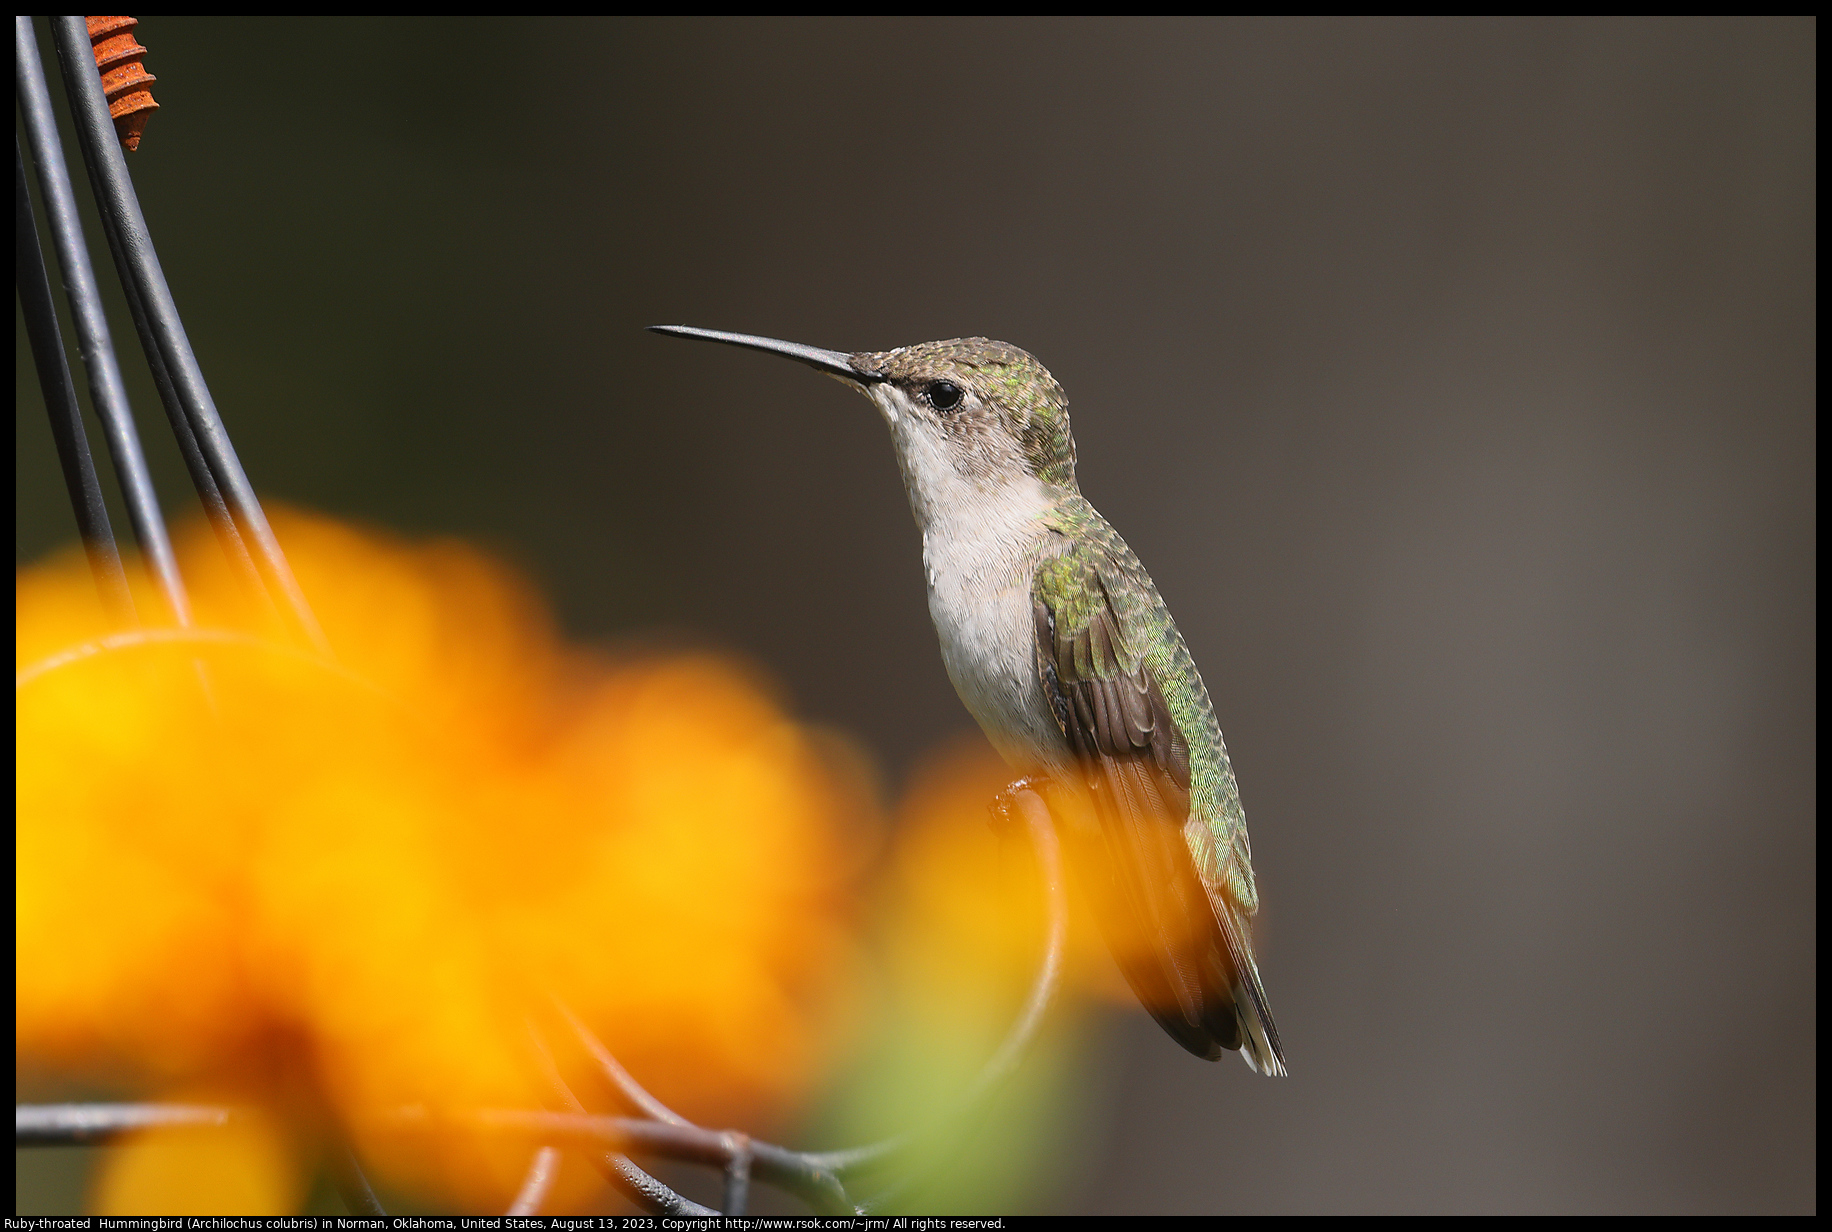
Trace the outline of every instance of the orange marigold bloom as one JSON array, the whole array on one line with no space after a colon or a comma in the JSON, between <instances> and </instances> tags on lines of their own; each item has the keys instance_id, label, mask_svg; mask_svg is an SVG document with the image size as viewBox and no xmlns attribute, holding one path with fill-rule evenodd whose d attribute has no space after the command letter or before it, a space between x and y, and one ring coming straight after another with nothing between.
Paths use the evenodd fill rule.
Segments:
<instances>
[{"instance_id":1,"label":"orange marigold bloom","mask_svg":"<svg viewBox=\"0 0 1832 1232\"><path fill-rule=\"evenodd\" d=\"M715 655L681 654L614 663L563 645L538 599L503 568L461 544L408 545L322 519L282 513L274 523L336 656L332 663L287 644L271 616L247 598L204 528L180 536L180 562L194 595L196 634L159 629L111 636L80 555L21 570L16 579L16 1044L22 1058L168 1091L206 1081L272 1099L309 1098L359 1130L376 1110L540 1106L547 1094L528 1030L557 996L600 1033L639 1079L692 1114L738 1122L781 1107L808 1089L827 1053L851 937L850 877L871 803L825 739L793 721L751 671ZM437 1154L426 1183L499 1189L527 1164L459 1144Z\"/></svg>"}]
</instances>

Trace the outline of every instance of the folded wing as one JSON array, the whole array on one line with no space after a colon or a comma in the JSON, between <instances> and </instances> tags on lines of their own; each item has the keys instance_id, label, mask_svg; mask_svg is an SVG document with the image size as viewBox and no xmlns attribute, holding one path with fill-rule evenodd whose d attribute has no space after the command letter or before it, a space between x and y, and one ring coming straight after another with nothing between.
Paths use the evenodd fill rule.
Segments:
<instances>
[{"instance_id":1,"label":"folded wing","mask_svg":"<svg viewBox=\"0 0 1832 1232\"><path fill-rule=\"evenodd\" d=\"M1192 816L1190 734L1179 729L1141 633L1127 629L1107 585L1099 550L1072 550L1039 568L1033 592L1037 664L1043 685L1092 801L1099 834L1070 835L1071 847L1110 946L1128 984L1167 1032L1193 1054L1212 1060L1237 1049L1254 1069L1267 1074L1284 1073L1282 1054L1251 952L1249 909L1232 901L1214 837L1203 818Z\"/></svg>"}]
</instances>

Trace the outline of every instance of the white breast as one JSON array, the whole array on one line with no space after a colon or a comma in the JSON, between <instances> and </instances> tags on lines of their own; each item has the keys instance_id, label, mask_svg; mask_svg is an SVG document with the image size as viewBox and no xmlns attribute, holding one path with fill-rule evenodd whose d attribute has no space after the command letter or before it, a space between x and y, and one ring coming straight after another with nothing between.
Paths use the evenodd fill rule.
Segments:
<instances>
[{"instance_id":1,"label":"white breast","mask_svg":"<svg viewBox=\"0 0 1832 1232\"><path fill-rule=\"evenodd\" d=\"M1036 667L1031 589L1034 570L1044 541L1054 533L1041 521L1055 503L1039 481L1026 473L996 480L959 465L944 430L897 385L886 381L865 389L891 429L913 514L923 537L923 561L931 615L938 634L944 665L962 701L1006 761L1021 772L1056 769L1066 757L1066 743L1045 698Z\"/></svg>"},{"instance_id":2,"label":"white breast","mask_svg":"<svg viewBox=\"0 0 1832 1232\"><path fill-rule=\"evenodd\" d=\"M1039 519L1051 508L1040 484L1030 479L987 492L957 493L963 499L940 517L932 513L923 529L924 563L930 609L946 670L964 704L1008 763L1018 770L1040 770L1059 760L1062 737L1044 699L1036 665L1031 584L1040 542L1051 533Z\"/></svg>"}]
</instances>

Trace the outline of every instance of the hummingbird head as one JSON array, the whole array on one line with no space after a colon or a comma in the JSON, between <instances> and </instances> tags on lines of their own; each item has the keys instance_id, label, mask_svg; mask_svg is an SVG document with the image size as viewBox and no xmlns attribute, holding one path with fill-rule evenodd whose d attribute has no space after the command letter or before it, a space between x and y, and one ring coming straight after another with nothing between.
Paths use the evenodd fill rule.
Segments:
<instances>
[{"instance_id":1,"label":"hummingbird head","mask_svg":"<svg viewBox=\"0 0 1832 1232\"><path fill-rule=\"evenodd\" d=\"M1032 355L1007 343L977 337L919 344L879 353L860 352L848 357L850 365L867 379L855 382L877 406L889 425L908 466L920 456L946 464L966 480L988 484L1030 477L1049 489L1071 490L1075 485L1075 448L1070 429L1066 395L1056 380Z\"/></svg>"},{"instance_id":2,"label":"hummingbird head","mask_svg":"<svg viewBox=\"0 0 1832 1232\"><path fill-rule=\"evenodd\" d=\"M969 487L987 490L1015 484L1039 484L1045 493L1056 497L1075 490L1075 452L1064 389L1032 355L1007 343L976 337L918 344L884 352L841 353L773 339L679 326L652 326L655 332L722 342L795 358L858 389L876 405L890 428L912 497Z\"/></svg>"}]
</instances>

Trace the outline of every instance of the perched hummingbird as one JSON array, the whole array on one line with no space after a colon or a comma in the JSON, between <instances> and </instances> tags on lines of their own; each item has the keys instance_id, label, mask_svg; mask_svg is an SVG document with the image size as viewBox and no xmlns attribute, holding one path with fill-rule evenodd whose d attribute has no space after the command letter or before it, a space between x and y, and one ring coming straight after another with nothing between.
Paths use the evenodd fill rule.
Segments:
<instances>
[{"instance_id":1,"label":"perched hummingbird","mask_svg":"<svg viewBox=\"0 0 1832 1232\"><path fill-rule=\"evenodd\" d=\"M763 337L678 326L654 326L654 331L787 355L839 379L872 400L890 428L923 549L929 604L947 671L965 705L1011 768L1078 792L1093 808L1067 811L1086 820L1068 825L1071 852L1120 968L1144 1005L1179 1044L1208 1061L1234 1049L1262 1075L1285 1074L1282 1050L1254 959L1250 926L1257 904L1248 836L1236 782L1206 688L1155 586L1136 556L1079 491L1065 392L1033 356L1006 343L974 337L851 355Z\"/></svg>"}]
</instances>

